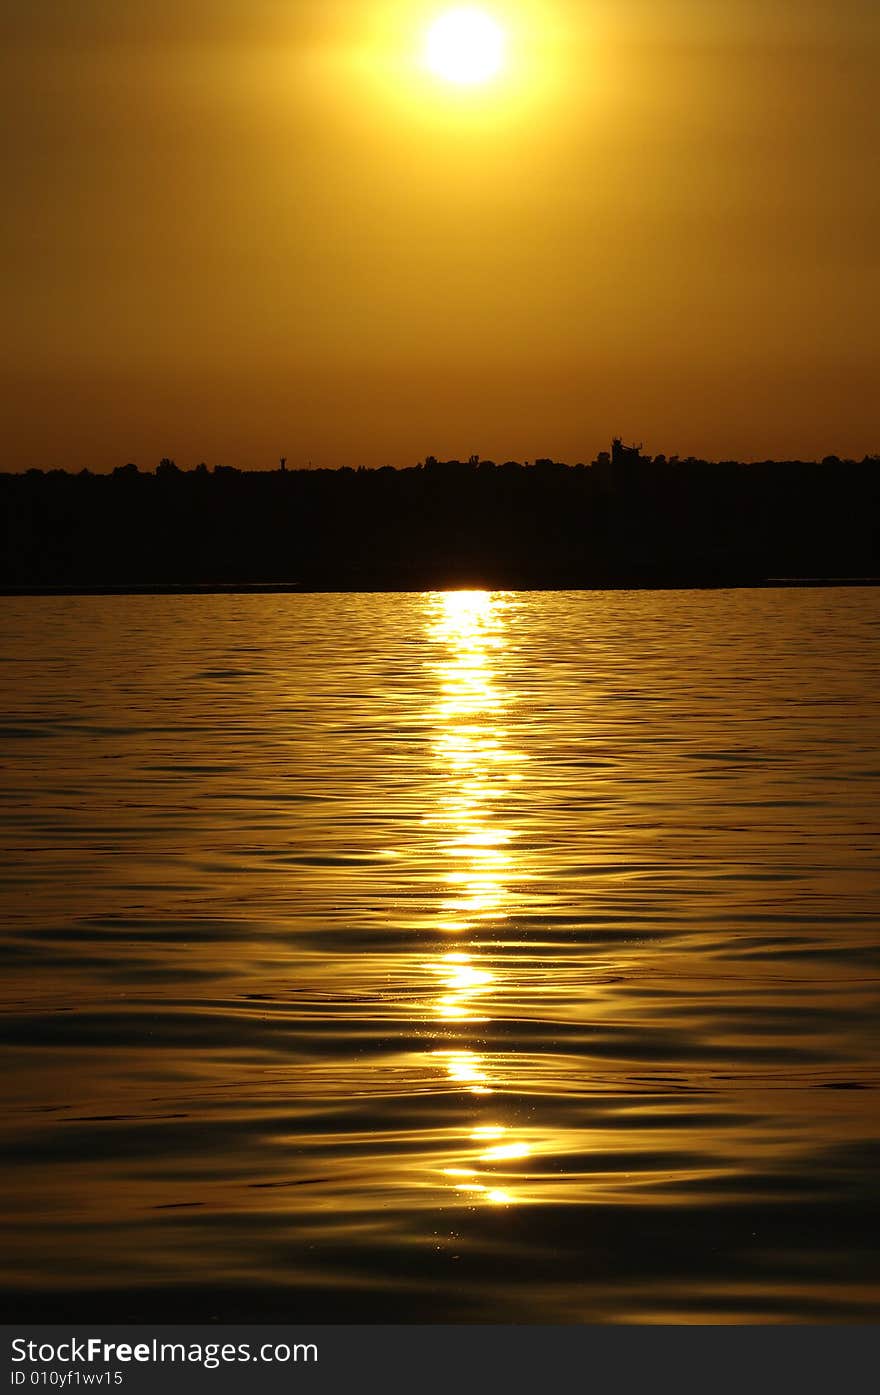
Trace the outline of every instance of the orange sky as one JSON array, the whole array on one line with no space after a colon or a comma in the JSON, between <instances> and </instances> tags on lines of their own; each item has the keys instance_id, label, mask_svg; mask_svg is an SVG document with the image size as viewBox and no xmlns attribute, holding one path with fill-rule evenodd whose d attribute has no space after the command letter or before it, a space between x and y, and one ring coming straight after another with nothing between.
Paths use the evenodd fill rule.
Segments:
<instances>
[{"instance_id":1,"label":"orange sky","mask_svg":"<svg viewBox=\"0 0 880 1395\"><path fill-rule=\"evenodd\" d=\"M426 455L589 460L614 432L644 440L647 450L716 456L862 454L879 449L877 324L880 307L880 103L876 100L880 29L876 0L487 0L509 37L510 67L482 89L454 89L419 66L421 37L444 0L46 0L27 7L4 2L0 25L5 126L3 247L7 331L2 340L3 468L153 466L161 456L270 468L284 452L290 464L412 464Z\"/></svg>"}]
</instances>

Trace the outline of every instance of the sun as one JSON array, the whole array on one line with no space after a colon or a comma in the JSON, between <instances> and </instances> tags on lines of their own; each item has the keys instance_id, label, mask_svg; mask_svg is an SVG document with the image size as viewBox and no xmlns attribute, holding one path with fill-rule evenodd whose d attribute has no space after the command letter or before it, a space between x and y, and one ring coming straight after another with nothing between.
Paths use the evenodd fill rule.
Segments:
<instances>
[{"instance_id":1,"label":"sun","mask_svg":"<svg viewBox=\"0 0 880 1395\"><path fill-rule=\"evenodd\" d=\"M425 46L425 58L428 68L440 77L459 84L475 84L484 82L495 76L503 66L505 55L505 34L501 27L486 13L476 8L461 7L449 11L437 18L428 31Z\"/></svg>"}]
</instances>

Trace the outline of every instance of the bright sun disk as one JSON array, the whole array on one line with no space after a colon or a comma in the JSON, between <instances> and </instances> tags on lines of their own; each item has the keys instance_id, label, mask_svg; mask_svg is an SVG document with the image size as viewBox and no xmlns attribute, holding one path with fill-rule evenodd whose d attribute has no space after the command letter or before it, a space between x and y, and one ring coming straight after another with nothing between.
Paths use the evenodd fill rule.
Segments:
<instances>
[{"instance_id":1,"label":"bright sun disk","mask_svg":"<svg viewBox=\"0 0 880 1395\"><path fill-rule=\"evenodd\" d=\"M499 25L480 9L463 7L446 12L433 23L427 34L425 53L427 65L434 73L450 81L462 84L482 83L497 74L504 62L505 36Z\"/></svg>"}]
</instances>

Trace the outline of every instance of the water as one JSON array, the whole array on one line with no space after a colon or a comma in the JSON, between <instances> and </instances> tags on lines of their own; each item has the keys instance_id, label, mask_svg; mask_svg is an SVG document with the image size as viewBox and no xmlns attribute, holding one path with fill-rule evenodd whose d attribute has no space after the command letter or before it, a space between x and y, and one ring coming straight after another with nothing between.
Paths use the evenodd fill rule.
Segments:
<instances>
[{"instance_id":1,"label":"water","mask_svg":"<svg viewBox=\"0 0 880 1395\"><path fill-rule=\"evenodd\" d=\"M880 720L880 590L784 590L751 592L26 598L3 602L4 750L3 1110L8 1132L0 1193L0 1273L7 1312L62 1317L583 1322L853 1320L877 1315L880 1275L877 1243Z\"/></svg>"}]
</instances>

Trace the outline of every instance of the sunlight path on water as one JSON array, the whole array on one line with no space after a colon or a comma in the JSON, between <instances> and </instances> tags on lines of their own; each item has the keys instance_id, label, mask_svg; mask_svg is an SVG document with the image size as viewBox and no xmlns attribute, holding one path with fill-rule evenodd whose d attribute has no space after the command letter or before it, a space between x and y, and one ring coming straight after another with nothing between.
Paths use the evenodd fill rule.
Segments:
<instances>
[{"instance_id":1,"label":"sunlight path on water","mask_svg":"<svg viewBox=\"0 0 880 1395\"><path fill-rule=\"evenodd\" d=\"M503 595L464 591L441 594L433 599L428 636L440 653L431 661L442 695L435 708L437 732L433 747L440 779L436 813L426 816L427 828L437 834L439 855L449 860L439 926L461 942L453 950L441 942L435 949L435 968L443 988L435 1007L442 1022L461 1026L449 1045L432 1053L455 1087L476 1096L492 1096L515 1078L516 1057L498 1054L491 1065L479 1051L480 1023L492 1015L492 995L500 986L484 949L501 944L505 981L515 978L517 945L504 939L513 879L520 885L525 875L516 862L515 831L500 824L510 785L524 780L525 752L511 748L506 723L516 695L496 681L492 656L505 645L509 602ZM498 1106L481 1099L484 1109L472 1111L470 1135L442 1170L454 1190L476 1203L506 1204L518 1199L510 1176L497 1170L502 1161L526 1157L532 1149L504 1124L484 1124L484 1118L498 1119ZM485 1149L486 1139L504 1135L505 1146Z\"/></svg>"}]
</instances>

